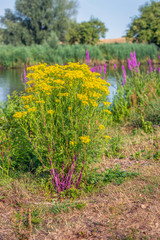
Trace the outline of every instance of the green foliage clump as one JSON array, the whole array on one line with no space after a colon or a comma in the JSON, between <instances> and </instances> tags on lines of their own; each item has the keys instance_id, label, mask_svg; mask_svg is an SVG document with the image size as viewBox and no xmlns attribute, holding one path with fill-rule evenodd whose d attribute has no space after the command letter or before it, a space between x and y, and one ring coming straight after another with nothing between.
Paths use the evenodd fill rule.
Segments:
<instances>
[{"instance_id":1,"label":"green foliage clump","mask_svg":"<svg viewBox=\"0 0 160 240\"><path fill-rule=\"evenodd\" d=\"M117 184L122 184L125 179L127 179L132 178L137 176L138 174L134 172L128 172L120 170L120 166L118 165L116 165L114 169L110 168L111 169L106 169L105 167L105 171L102 171L99 173L95 170L89 173L87 176L86 191L92 190L94 186L103 186L109 183L113 182Z\"/></svg>"},{"instance_id":2,"label":"green foliage clump","mask_svg":"<svg viewBox=\"0 0 160 240\"><path fill-rule=\"evenodd\" d=\"M95 44L99 41L100 37L105 37L105 33L108 29L105 27L104 23L97 19L93 18L91 18L91 20L87 22L83 22L78 24L76 22L72 23L72 24L69 30L67 38L69 43L74 44L74 43L85 44Z\"/></svg>"}]
</instances>

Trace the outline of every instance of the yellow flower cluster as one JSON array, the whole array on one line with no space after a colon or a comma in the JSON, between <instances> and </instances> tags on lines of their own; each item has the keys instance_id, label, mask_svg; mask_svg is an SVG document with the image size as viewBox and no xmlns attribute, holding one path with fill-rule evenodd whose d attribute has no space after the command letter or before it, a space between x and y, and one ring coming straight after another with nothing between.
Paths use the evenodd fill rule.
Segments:
<instances>
[{"instance_id":1,"label":"yellow flower cluster","mask_svg":"<svg viewBox=\"0 0 160 240\"><path fill-rule=\"evenodd\" d=\"M100 73L92 73L87 65L85 64L80 65L79 63L68 63L68 65L63 66L59 65L51 66L47 66L47 64L41 64L34 66L28 68L27 71L29 71L27 78L30 79L28 82L29 87L32 83L32 87L27 88L27 92L31 94L22 98L25 100L25 104L31 102L32 96L30 95L35 95L41 94L41 96L45 96L53 94L60 97L64 96L69 98L74 93L72 92L77 92L77 95L75 95L82 103L82 104L95 107L98 107L102 97L102 99L109 94L109 88L108 90L109 83L106 83L106 81L100 78Z\"/></svg>"},{"instance_id":2,"label":"yellow flower cluster","mask_svg":"<svg viewBox=\"0 0 160 240\"><path fill-rule=\"evenodd\" d=\"M16 112L13 116L13 117L18 119L23 118L27 115L27 112L25 111L23 112Z\"/></svg>"},{"instance_id":3,"label":"yellow flower cluster","mask_svg":"<svg viewBox=\"0 0 160 240\"><path fill-rule=\"evenodd\" d=\"M109 114L111 114L111 111L110 111L106 109L104 109L104 113L105 112Z\"/></svg>"},{"instance_id":4,"label":"yellow flower cluster","mask_svg":"<svg viewBox=\"0 0 160 240\"><path fill-rule=\"evenodd\" d=\"M26 91L28 93L22 97L25 113L17 113L17 117L21 118L26 116L28 112L29 115L33 117L33 113L38 114L42 111L44 111L52 116L54 111L50 109L55 108L55 112L62 108L65 113L66 110L72 110L71 113L76 109L85 109L85 111L90 111L100 106L104 110L109 114L110 112L107 108L110 103L106 101L106 98L109 93L109 89L108 88L109 84L105 80L101 79L99 73L92 73L89 68L86 64L72 63L68 63L67 65L63 66L60 65L48 66L44 63L27 68L27 79L30 79L27 83L28 87ZM90 140L85 139L80 139L85 143L89 142Z\"/></svg>"},{"instance_id":5,"label":"yellow flower cluster","mask_svg":"<svg viewBox=\"0 0 160 240\"><path fill-rule=\"evenodd\" d=\"M105 137L107 140L111 139L111 137L107 135L105 135Z\"/></svg>"},{"instance_id":6,"label":"yellow flower cluster","mask_svg":"<svg viewBox=\"0 0 160 240\"><path fill-rule=\"evenodd\" d=\"M89 143L91 141L89 137L90 136L83 136L79 137L83 144L84 143Z\"/></svg>"},{"instance_id":7,"label":"yellow flower cluster","mask_svg":"<svg viewBox=\"0 0 160 240\"><path fill-rule=\"evenodd\" d=\"M34 107L26 109L29 111L27 112L35 112L36 110L36 108Z\"/></svg>"},{"instance_id":8,"label":"yellow flower cluster","mask_svg":"<svg viewBox=\"0 0 160 240\"><path fill-rule=\"evenodd\" d=\"M99 129L101 130L104 130L105 128L105 126L103 125L99 125Z\"/></svg>"},{"instance_id":9,"label":"yellow flower cluster","mask_svg":"<svg viewBox=\"0 0 160 240\"><path fill-rule=\"evenodd\" d=\"M48 110L47 113L48 113L52 115L53 115L54 111L52 110Z\"/></svg>"}]
</instances>

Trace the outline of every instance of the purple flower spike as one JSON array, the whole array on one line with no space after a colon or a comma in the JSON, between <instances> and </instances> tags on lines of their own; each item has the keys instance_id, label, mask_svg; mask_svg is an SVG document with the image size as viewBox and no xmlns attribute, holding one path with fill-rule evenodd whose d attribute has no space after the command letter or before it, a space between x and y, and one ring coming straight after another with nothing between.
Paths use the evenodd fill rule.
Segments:
<instances>
[{"instance_id":1,"label":"purple flower spike","mask_svg":"<svg viewBox=\"0 0 160 240\"><path fill-rule=\"evenodd\" d=\"M107 67L106 63L105 65L104 63L104 75L106 75Z\"/></svg>"},{"instance_id":2,"label":"purple flower spike","mask_svg":"<svg viewBox=\"0 0 160 240\"><path fill-rule=\"evenodd\" d=\"M89 70L92 72L94 72L94 68L93 67Z\"/></svg>"},{"instance_id":3,"label":"purple flower spike","mask_svg":"<svg viewBox=\"0 0 160 240\"><path fill-rule=\"evenodd\" d=\"M159 66L158 71L160 74L160 68Z\"/></svg>"},{"instance_id":4,"label":"purple flower spike","mask_svg":"<svg viewBox=\"0 0 160 240\"><path fill-rule=\"evenodd\" d=\"M101 66L99 63L99 73L101 74L102 71Z\"/></svg>"},{"instance_id":5,"label":"purple flower spike","mask_svg":"<svg viewBox=\"0 0 160 240\"><path fill-rule=\"evenodd\" d=\"M114 69L118 68L117 67L116 63L115 65L114 63Z\"/></svg>"},{"instance_id":6,"label":"purple flower spike","mask_svg":"<svg viewBox=\"0 0 160 240\"><path fill-rule=\"evenodd\" d=\"M89 63L90 59L89 58L89 53L88 48L86 52L87 63Z\"/></svg>"},{"instance_id":7,"label":"purple flower spike","mask_svg":"<svg viewBox=\"0 0 160 240\"><path fill-rule=\"evenodd\" d=\"M133 71L139 72L140 61L137 65L137 60L135 50L132 54L132 52L130 53L131 61L129 58L127 59L128 65L128 67L130 71L135 70Z\"/></svg>"},{"instance_id":8,"label":"purple flower spike","mask_svg":"<svg viewBox=\"0 0 160 240\"><path fill-rule=\"evenodd\" d=\"M97 66L95 66L95 72L97 72Z\"/></svg>"}]
</instances>

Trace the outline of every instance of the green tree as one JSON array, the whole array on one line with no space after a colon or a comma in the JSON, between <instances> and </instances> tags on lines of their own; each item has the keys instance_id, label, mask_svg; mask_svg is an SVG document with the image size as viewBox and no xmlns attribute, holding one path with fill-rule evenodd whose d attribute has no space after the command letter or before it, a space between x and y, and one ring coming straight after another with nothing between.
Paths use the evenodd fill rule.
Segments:
<instances>
[{"instance_id":1,"label":"green tree","mask_svg":"<svg viewBox=\"0 0 160 240\"><path fill-rule=\"evenodd\" d=\"M105 34L108 30L105 26L105 24L98 19L94 18L91 18L91 20L87 22L83 22L78 24L75 22L73 22L70 29L69 30L68 35L68 39L69 43L73 44L76 42L80 43L81 44L93 44L97 43L100 38L101 37L105 38Z\"/></svg>"},{"instance_id":2,"label":"green tree","mask_svg":"<svg viewBox=\"0 0 160 240\"><path fill-rule=\"evenodd\" d=\"M137 16L133 18L128 30L127 31L127 37L128 39L132 39L135 41L139 42L154 43L160 46L160 2L153 1L149 4L147 3L143 6L139 8L140 14L140 16Z\"/></svg>"},{"instance_id":3,"label":"green tree","mask_svg":"<svg viewBox=\"0 0 160 240\"><path fill-rule=\"evenodd\" d=\"M10 9L5 9L5 16L1 18L1 22L4 26L3 37L4 43L7 44L19 45L20 44L29 45L33 43L40 44L50 36L51 32L55 32L61 41L64 41L66 33L69 27L70 18L72 17L75 12L77 5L76 0L16 0L15 6L16 10L14 14Z\"/></svg>"},{"instance_id":4,"label":"green tree","mask_svg":"<svg viewBox=\"0 0 160 240\"><path fill-rule=\"evenodd\" d=\"M64 42L66 39L66 35L70 26L71 22L71 18L76 14L78 5L77 1L73 0L53 0L53 6L54 4L53 13L53 29L58 37L60 41Z\"/></svg>"}]
</instances>

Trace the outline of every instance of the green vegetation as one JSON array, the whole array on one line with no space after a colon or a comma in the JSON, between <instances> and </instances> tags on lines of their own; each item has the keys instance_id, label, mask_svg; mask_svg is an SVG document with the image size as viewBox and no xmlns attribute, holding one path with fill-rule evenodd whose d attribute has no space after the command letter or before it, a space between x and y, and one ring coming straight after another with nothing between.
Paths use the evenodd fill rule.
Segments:
<instances>
[{"instance_id":1,"label":"green vegetation","mask_svg":"<svg viewBox=\"0 0 160 240\"><path fill-rule=\"evenodd\" d=\"M147 3L139 9L140 13L140 16L138 16L134 17L130 25L129 24L129 28L127 31L127 38L137 42L154 43L159 46L160 46L160 31L159 27L160 23L160 17L159 19L160 13L160 2L155 1L151 1L151 4Z\"/></svg>"},{"instance_id":2,"label":"green vegetation","mask_svg":"<svg viewBox=\"0 0 160 240\"><path fill-rule=\"evenodd\" d=\"M9 203L12 207L10 213L11 228L15 235L15 239L26 239L37 234L36 229L52 232L54 227L50 225L50 218L57 226L61 222L67 222L67 216L79 212L90 212L97 217L99 213L106 216L106 207L108 207L107 214L107 223L113 238L117 234L116 230L112 225L114 220L124 216L127 207L133 210L133 205L136 201L136 220L138 206L143 209L149 209L144 205L154 199L159 199L159 181L160 137L159 133L160 117L160 70L152 67L151 59L148 73L141 72L136 58L136 54L132 53L128 65L131 73L127 75L123 65L123 76L117 76L118 88L112 104L107 102L108 90L108 85L105 80L101 79L99 73L92 73L86 64L70 63L64 66L60 65L50 66L44 63L30 67L24 77L26 92L19 96L15 93L0 109L0 186L1 190L0 199L2 206ZM129 233L124 229L125 237L132 236L142 236L132 229ZM103 220L96 220L95 225L102 226ZM84 232L79 231L78 236L85 236ZM75 49L81 48L81 45L74 45ZM61 46L64 50L68 46ZM90 45L91 49L98 49Z\"/></svg>"},{"instance_id":3,"label":"green vegetation","mask_svg":"<svg viewBox=\"0 0 160 240\"><path fill-rule=\"evenodd\" d=\"M158 57L158 47L154 44L148 44L140 43L142 44L134 43L135 44L129 43L123 43L119 44L103 44L99 45L99 48L103 54L106 60L112 60L110 59L119 60L125 60L130 57L130 52L131 52L135 51L138 60L145 60L145 62L147 58L150 59L148 58L154 59Z\"/></svg>"},{"instance_id":4,"label":"green vegetation","mask_svg":"<svg viewBox=\"0 0 160 240\"><path fill-rule=\"evenodd\" d=\"M45 62L48 64L57 64L55 63L62 65L67 63L68 62L85 62L86 58L86 50L88 49L90 53L90 59L94 61L100 61L104 60L103 56L101 52L98 47L94 46L82 45L60 45L56 50L53 45L52 47L52 42L50 45L50 40L48 40L46 44L42 45L24 46L15 47L11 45L1 45L0 48L0 66L7 68L16 67L20 67L37 64L40 62Z\"/></svg>"},{"instance_id":5,"label":"green vegetation","mask_svg":"<svg viewBox=\"0 0 160 240\"><path fill-rule=\"evenodd\" d=\"M135 70L133 77L128 76L125 85L123 86L119 82L117 93L114 98L113 102L112 111L114 120L117 121L131 121L134 126L138 127L138 126L142 127L146 131L151 131L151 126L154 124L159 124L160 114L160 77L158 71L150 72L149 74L137 72Z\"/></svg>"},{"instance_id":6,"label":"green vegetation","mask_svg":"<svg viewBox=\"0 0 160 240\"><path fill-rule=\"evenodd\" d=\"M104 23L97 19L93 18L91 18L91 20L87 22L83 22L78 24L76 22L72 24L68 32L68 36L67 38L69 43L72 44L76 43L83 44L95 44L99 41L100 37L104 38L105 37L105 33L108 29L106 28Z\"/></svg>"},{"instance_id":7,"label":"green vegetation","mask_svg":"<svg viewBox=\"0 0 160 240\"><path fill-rule=\"evenodd\" d=\"M133 44L129 43L119 44L105 44L93 46L84 44L66 45L62 45L58 46L58 40L55 34L52 34L48 40L42 45L23 46L15 47L11 45L0 45L0 66L4 68L11 68L22 67L37 64L40 62L45 62L48 64L60 64L62 65L68 62L77 62L77 61L81 63L86 62L86 50L89 50L90 59L92 63L95 63L103 61L112 59L122 61L120 60L125 60L130 56L130 52L135 50L137 55L137 59L140 60L145 61L145 59L158 59L158 48L153 44Z\"/></svg>"}]
</instances>

